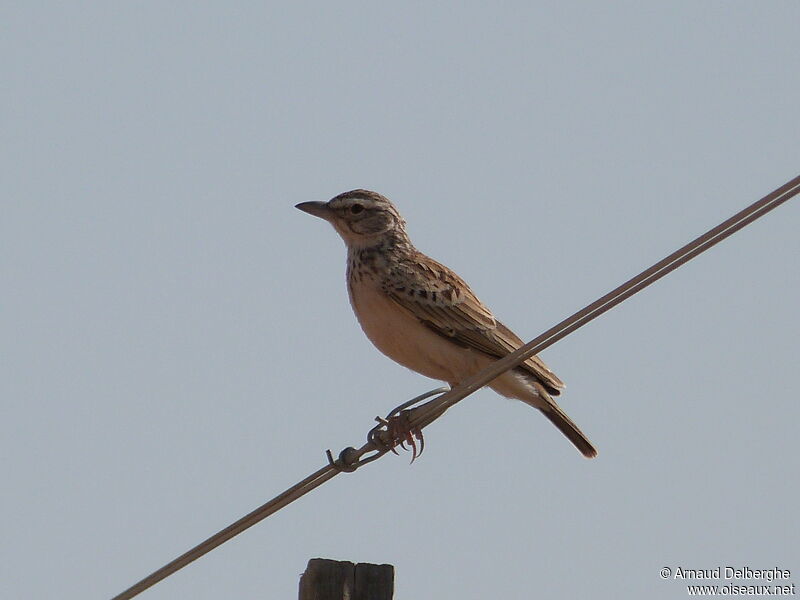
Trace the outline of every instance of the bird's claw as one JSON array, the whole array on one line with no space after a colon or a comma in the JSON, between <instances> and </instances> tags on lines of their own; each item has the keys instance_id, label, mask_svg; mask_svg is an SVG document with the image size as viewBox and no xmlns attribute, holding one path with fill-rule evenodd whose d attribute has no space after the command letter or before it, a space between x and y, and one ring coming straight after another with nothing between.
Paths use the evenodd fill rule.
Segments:
<instances>
[{"instance_id":1,"label":"bird's claw","mask_svg":"<svg viewBox=\"0 0 800 600\"><path fill-rule=\"evenodd\" d=\"M410 411L404 410L398 414L390 417L386 421L387 431L391 446L390 448L393 453L397 455L399 453L394 449L399 445L404 451L412 450L412 455L411 464L424 450L424 438L421 430L411 425L409 417ZM405 447L407 443L410 447Z\"/></svg>"},{"instance_id":2,"label":"bird's claw","mask_svg":"<svg viewBox=\"0 0 800 600\"><path fill-rule=\"evenodd\" d=\"M391 414L385 419L376 416L378 425L369 432L368 441L377 446L389 450L394 454L399 455L395 448L399 445L404 451L412 450L412 463L424 451L424 438L420 429L411 425L410 418L410 411L402 410L395 414Z\"/></svg>"},{"instance_id":3,"label":"bird's claw","mask_svg":"<svg viewBox=\"0 0 800 600\"><path fill-rule=\"evenodd\" d=\"M424 438L420 428L411 424L411 416L421 402L426 399L444 393L450 389L449 387L441 387L422 394L404 403L392 410L386 418L376 417L377 424L368 434L367 439L370 444L385 451L390 450L395 454L399 454L394 448L399 445L403 449L412 451L412 462L423 453L424 447ZM410 448L405 447L407 443Z\"/></svg>"}]
</instances>

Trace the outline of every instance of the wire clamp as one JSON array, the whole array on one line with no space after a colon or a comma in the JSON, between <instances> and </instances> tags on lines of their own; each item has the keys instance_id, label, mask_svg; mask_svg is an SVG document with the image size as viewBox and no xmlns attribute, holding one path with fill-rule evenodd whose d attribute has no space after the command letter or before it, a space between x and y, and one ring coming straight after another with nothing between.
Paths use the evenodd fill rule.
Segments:
<instances>
[{"instance_id":1,"label":"wire clamp","mask_svg":"<svg viewBox=\"0 0 800 600\"><path fill-rule=\"evenodd\" d=\"M334 460L331 450L326 450L327 459L330 466L340 472L354 472L361 464L365 464L360 461L360 451L352 447L347 447L340 452L338 458Z\"/></svg>"}]
</instances>

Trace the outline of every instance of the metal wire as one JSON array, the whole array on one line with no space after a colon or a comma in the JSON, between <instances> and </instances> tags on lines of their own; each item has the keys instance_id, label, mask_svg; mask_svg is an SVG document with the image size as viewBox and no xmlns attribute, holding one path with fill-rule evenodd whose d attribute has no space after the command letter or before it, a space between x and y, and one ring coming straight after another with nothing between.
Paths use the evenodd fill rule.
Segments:
<instances>
[{"instance_id":1,"label":"metal wire","mask_svg":"<svg viewBox=\"0 0 800 600\"><path fill-rule=\"evenodd\" d=\"M425 404L410 411L409 424L420 430L440 416L451 406L481 388L501 374L553 344L737 231L800 193L800 175L665 258L548 330L530 342ZM370 432L368 442L358 449L346 447L335 461L328 450L328 464L229 526L205 540L116 596L111 600L128 600L160 581L329 480L341 472L350 472L381 457L391 449L394 440L387 440L379 418L379 425ZM398 410L442 390L434 390L401 405Z\"/></svg>"},{"instance_id":2,"label":"metal wire","mask_svg":"<svg viewBox=\"0 0 800 600\"><path fill-rule=\"evenodd\" d=\"M114 597L113 600L125 600L135 597L143 591L184 567L213 549L264 519L337 475L340 471L331 466L327 465L307 477L284 492L202 542Z\"/></svg>"}]
</instances>

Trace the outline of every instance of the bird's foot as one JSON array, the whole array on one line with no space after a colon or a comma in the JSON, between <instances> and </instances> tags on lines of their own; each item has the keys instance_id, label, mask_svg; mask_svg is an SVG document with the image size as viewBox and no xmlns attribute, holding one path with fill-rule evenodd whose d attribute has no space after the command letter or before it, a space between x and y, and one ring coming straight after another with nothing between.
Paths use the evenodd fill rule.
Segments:
<instances>
[{"instance_id":1,"label":"bird's foot","mask_svg":"<svg viewBox=\"0 0 800 600\"><path fill-rule=\"evenodd\" d=\"M394 449L399 445L403 450L412 451L412 463L424 451L424 439L421 428L412 424L412 417L416 410L420 408L419 403L433 396L441 394L450 389L443 387L422 394L402 404L391 411L386 418L376 417L378 425L371 430L368 435L368 442L385 451L391 450L395 454L399 453Z\"/></svg>"},{"instance_id":2,"label":"bird's foot","mask_svg":"<svg viewBox=\"0 0 800 600\"><path fill-rule=\"evenodd\" d=\"M424 438L420 429L412 425L410 419L411 410L402 410L394 414L390 414L387 418L375 417L378 424L369 434L368 441L377 447L390 451L395 454L400 455L395 449L399 445L403 450L412 451L412 464L424 449Z\"/></svg>"},{"instance_id":3,"label":"bird's foot","mask_svg":"<svg viewBox=\"0 0 800 600\"><path fill-rule=\"evenodd\" d=\"M419 428L412 426L409 418L410 410L403 410L399 414L389 417L386 424L391 446L391 451L396 455L399 453L394 449L399 445L404 451L412 450L412 455L411 464L424 450L424 438L422 432ZM409 446L407 449L406 442Z\"/></svg>"}]
</instances>

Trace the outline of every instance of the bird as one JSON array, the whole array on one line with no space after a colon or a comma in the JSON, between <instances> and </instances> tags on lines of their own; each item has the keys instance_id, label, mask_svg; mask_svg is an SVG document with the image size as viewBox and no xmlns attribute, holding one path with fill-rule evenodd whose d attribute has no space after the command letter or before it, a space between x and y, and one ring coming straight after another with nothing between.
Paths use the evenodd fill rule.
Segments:
<instances>
[{"instance_id":1,"label":"bird","mask_svg":"<svg viewBox=\"0 0 800 600\"><path fill-rule=\"evenodd\" d=\"M446 382L452 387L523 345L522 339L502 323L455 272L416 249L408 235L405 221L393 203L381 194L365 189L356 189L339 194L326 202L314 201L298 203L295 208L330 222L347 247L347 288L351 306L363 331L377 349L399 364L430 378ZM487 385L502 396L519 400L541 411L587 459L595 457L598 452L587 437L554 400L566 385L536 356L531 356L517 367L497 377Z\"/></svg>"}]
</instances>

